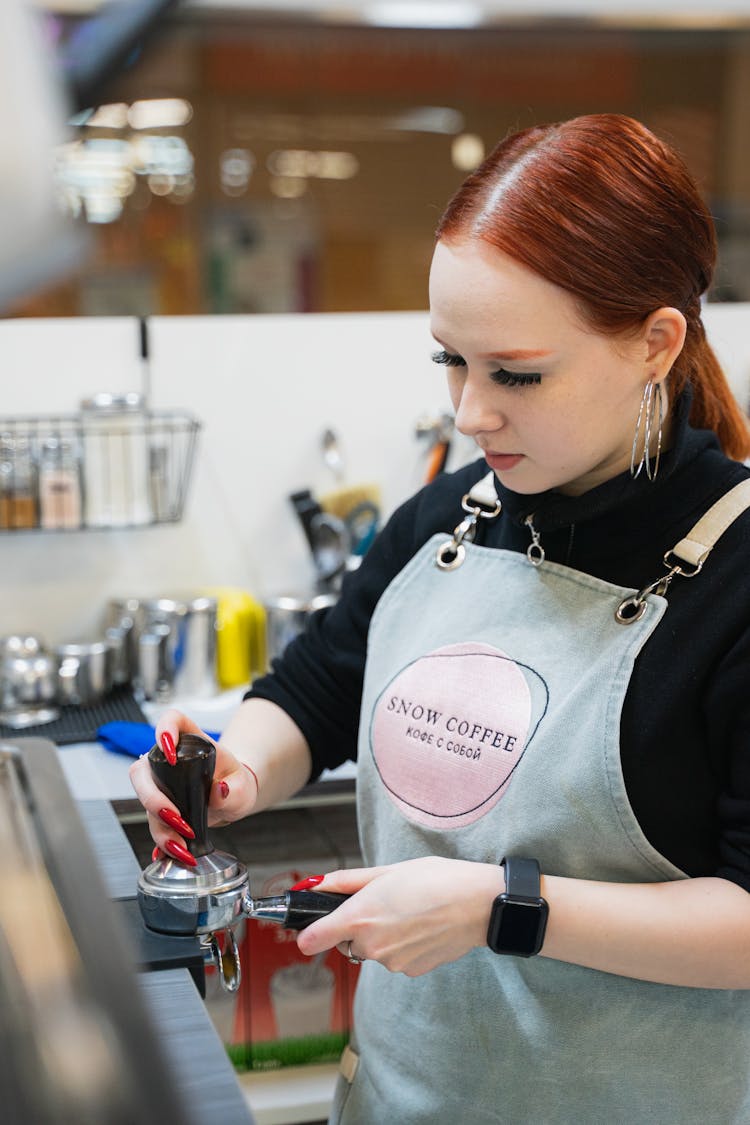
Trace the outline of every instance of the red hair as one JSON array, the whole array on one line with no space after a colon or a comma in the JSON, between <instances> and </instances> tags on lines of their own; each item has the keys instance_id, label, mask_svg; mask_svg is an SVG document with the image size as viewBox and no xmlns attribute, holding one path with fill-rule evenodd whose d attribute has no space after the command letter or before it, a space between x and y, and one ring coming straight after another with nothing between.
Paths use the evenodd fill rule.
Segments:
<instances>
[{"instance_id":1,"label":"red hair","mask_svg":"<svg viewBox=\"0 0 750 1125\"><path fill-rule=\"evenodd\" d=\"M688 382L693 390L691 424L715 431L725 454L740 461L750 455L750 429L704 332L699 299L711 283L716 259L716 238L713 220L681 156L639 122L620 114L585 115L563 123L528 128L503 140L476 171L469 176L449 204L435 233L445 241L481 238L575 296L584 320L600 332L625 333L636 328L656 309L666 306L678 308L688 321L685 344L669 375L672 402Z\"/></svg>"}]
</instances>

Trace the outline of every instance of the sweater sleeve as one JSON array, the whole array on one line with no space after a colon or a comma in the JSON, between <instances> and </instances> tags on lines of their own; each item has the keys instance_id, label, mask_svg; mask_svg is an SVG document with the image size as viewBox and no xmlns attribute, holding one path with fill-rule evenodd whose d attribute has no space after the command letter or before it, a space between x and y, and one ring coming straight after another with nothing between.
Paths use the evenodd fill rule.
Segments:
<instances>
[{"instance_id":1,"label":"sweater sleeve","mask_svg":"<svg viewBox=\"0 0 750 1125\"><path fill-rule=\"evenodd\" d=\"M312 753L314 779L326 768L334 768L347 760L356 760L360 708L370 619L383 592L422 544L438 529L452 530L461 518L460 497L480 477L482 461L453 473L440 476L397 509L369 549L359 568L346 576L338 603L312 615L304 632L289 644L281 657L273 661L271 673L254 681L245 698L259 697L274 701L291 717L305 737Z\"/></svg>"},{"instance_id":2,"label":"sweater sleeve","mask_svg":"<svg viewBox=\"0 0 750 1125\"><path fill-rule=\"evenodd\" d=\"M750 893L750 694L748 690L748 671L750 667L750 631L745 631L722 662L709 695L708 703L715 742L724 750L719 759L721 763L721 785L717 803L719 842L717 875L737 883Z\"/></svg>"}]
</instances>

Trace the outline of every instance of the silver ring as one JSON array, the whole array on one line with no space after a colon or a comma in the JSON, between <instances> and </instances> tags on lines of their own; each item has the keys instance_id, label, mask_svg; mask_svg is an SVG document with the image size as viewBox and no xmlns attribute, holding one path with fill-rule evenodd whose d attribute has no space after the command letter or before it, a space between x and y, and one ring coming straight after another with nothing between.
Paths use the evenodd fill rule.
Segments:
<instances>
[{"instance_id":1,"label":"silver ring","mask_svg":"<svg viewBox=\"0 0 750 1125\"><path fill-rule=\"evenodd\" d=\"M348 946L347 959L350 963L354 965L358 965L362 964L365 958L360 958L356 956L352 953L352 947L353 939L348 941Z\"/></svg>"}]
</instances>

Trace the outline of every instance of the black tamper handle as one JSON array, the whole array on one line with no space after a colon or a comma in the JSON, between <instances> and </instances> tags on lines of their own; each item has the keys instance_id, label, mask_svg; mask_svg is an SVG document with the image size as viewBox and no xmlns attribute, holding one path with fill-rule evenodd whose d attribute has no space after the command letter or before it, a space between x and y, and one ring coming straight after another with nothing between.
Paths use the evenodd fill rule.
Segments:
<instances>
[{"instance_id":1,"label":"black tamper handle","mask_svg":"<svg viewBox=\"0 0 750 1125\"><path fill-rule=\"evenodd\" d=\"M246 910L249 916L255 919L274 922L289 930L300 930L331 913L351 896L343 894L310 890L288 890L284 894L254 899L250 899L250 908Z\"/></svg>"},{"instance_id":2,"label":"black tamper handle","mask_svg":"<svg viewBox=\"0 0 750 1125\"><path fill-rule=\"evenodd\" d=\"M195 839L185 839L185 845L193 856L199 857L215 850L207 836L208 804L215 765L216 752L213 743L195 734L182 734L177 744L177 763L171 766L159 746L155 745L148 754L151 769L156 785L177 807L182 816L195 832Z\"/></svg>"},{"instance_id":3,"label":"black tamper handle","mask_svg":"<svg viewBox=\"0 0 750 1125\"><path fill-rule=\"evenodd\" d=\"M285 928L293 930L301 930L319 919L328 915L350 897L349 895L311 890L307 891L290 891L286 892L287 904L287 915L283 924Z\"/></svg>"}]
</instances>

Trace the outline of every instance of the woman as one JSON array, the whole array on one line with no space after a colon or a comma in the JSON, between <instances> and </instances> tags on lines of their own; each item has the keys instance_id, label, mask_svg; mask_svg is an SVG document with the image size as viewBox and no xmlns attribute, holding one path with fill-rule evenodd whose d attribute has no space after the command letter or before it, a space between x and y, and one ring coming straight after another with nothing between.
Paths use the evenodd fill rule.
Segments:
<instances>
[{"instance_id":1,"label":"woman","mask_svg":"<svg viewBox=\"0 0 750 1125\"><path fill-rule=\"evenodd\" d=\"M358 815L366 869L328 874L320 888L353 893L350 900L297 938L306 955L332 947L364 962L356 1000L356 1029L332 1119L351 1123L572 1122L740 1123L750 1120L750 610L744 562L750 542L747 488L715 528L690 530L720 497L750 478L748 430L701 328L700 301L715 268L715 237L710 217L681 159L643 126L623 116L597 115L519 133L502 142L456 194L440 223L430 278L431 323L460 431L475 438L484 458L435 481L396 512L332 610L319 616L251 692L221 739L211 804L216 824L267 807L358 751ZM185 859L171 811L139 762L131 772L158 847ZM172 711L158 725L162 745L196 727Z\"/></svg>"}]
</instances>

